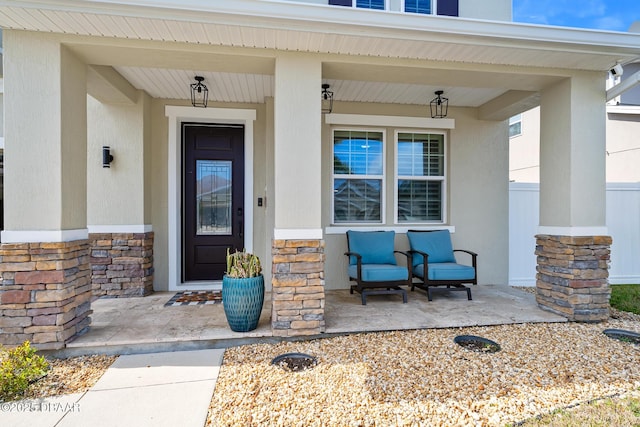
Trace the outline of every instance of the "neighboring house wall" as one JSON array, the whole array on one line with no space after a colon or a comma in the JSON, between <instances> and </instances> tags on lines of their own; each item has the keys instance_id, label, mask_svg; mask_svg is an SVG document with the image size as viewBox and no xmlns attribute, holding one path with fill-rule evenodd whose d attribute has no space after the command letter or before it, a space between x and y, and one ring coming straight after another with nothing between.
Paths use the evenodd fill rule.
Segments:
<instances>
[{"instance_id":1,"label":"neighboring house wall","mask_svg":"<svg viewBox=\"0 0 640 427\"><path fill-rule=\"evenodd\" d=\"M640 252L640 183L609 183L607 187L607 227L612 238L609 282L613 284L640 283L640 264L638 260ZM511 183L509 187L509 253L513 256L509 256L509 284L515 286L536 286L536 269L535 240L530 237L536 234L539 226L539 185L535 183Z\"/></svg>"},{"instance_id":2,"label":"neighboring house wall","mask_svg":"<svg viewBox=\"0 0 640 427\"><path fill-rule=\"evenodd\" d=\"M607 105L606 134L606 182L640 182L640 141L637 137L640 133L640 107L636 106L628 107L622 107ZM509 180L513 182L539 182L540 164L539 156L540 148L540 107L522 113L522 134L510 138L509 145Z\"/></svg>"}]
</instances>

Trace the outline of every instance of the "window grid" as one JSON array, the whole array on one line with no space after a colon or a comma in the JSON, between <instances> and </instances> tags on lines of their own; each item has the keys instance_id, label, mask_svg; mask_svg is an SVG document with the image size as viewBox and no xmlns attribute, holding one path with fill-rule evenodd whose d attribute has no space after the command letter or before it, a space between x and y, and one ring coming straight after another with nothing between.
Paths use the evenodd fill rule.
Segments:
<instances>
[{"instance_id":1,"label":"window grid","mask_svg":"<svg viewBox=\"0 0 640 427\"><path fill-rule=\"evenodd\" d=\"M404 11L410 13L428 14L432 14L432 9L431 0L404 0Z\"/></svg>"},{"instance_id":2,"label":"window grid","mask_svg":"<svg viewBox=\"0 0 640 427\"><path fill-rule=\"evenodd\" d=\"M522 116L521 114L517 114L509 119L509 137L511 138L516 136L520 136L522 133Z\"/></svg>"},{"instance_id":3,"label":"window grid","mask_svg":"<svg viewBox=\"0 0 640 427\"><path fill-rule=\"evenodd\" d=\"M334 158L333 199L333 223L381 223L383 219L384 173L384 156L383 133L379 131L335 130L333 148Z\"/></svg>"},{"instance_id":4,"label":"window grid","mask_svg":"<svg viewBox=\"0 0 640 427\"><path fill-rule=\"evenodd\" d=\"M444 134L415 132L396 132L396 213L396 223L403 223L444 222L445 216L444 190L445 186L445 147Z\"/></svg>"},{"instance_id":5,"label":"window grid","mask_svg":"<svg viewBox=\"0 0 640 427\"><path fill-rule=\"evenodd\" d=\"M356 0L356 7L359 8L363 8L381 10L385 10L385 0Z\"/></svg>"}]
</instances>

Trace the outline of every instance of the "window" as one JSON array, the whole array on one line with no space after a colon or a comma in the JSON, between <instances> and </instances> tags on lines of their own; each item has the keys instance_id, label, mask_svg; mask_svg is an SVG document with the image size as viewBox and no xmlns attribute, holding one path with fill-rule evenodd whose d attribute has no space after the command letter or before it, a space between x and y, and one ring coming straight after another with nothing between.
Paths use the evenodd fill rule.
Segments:
<instances>
[{"instance_id":1,"label":"window","mask_svg":"<svg viewBox=\"0 0 640 427\"><path fill-rule=\"evenodd\" d=\"M518 136L522 134L522 116L521 114L517 114L509 119L509 138L513 137Z\"/></svg>"},{"instance_id":2,"label":"window","mask_svg":"<svg viewBox=\"0 0 640 427\"><path fill-rule=\"evenodd\" d=\"M385 1L383 0L356 0L356 7L361 8L384 10L385 8Z\"/></svg>"},{"instance_id":3,"label":"window","mask_svg":"<svg viewBox=\"0 0 640 427\"><path fill-rule=\"evenodd\" d=\"M431 14L432 12L431 4L431 0L404 0L404 11L410 13Z\"/></svg>"},{"instance_id":4,"label":"window","mask_svg":"<svg viewBox=\"0 0 640 427\"><path fill-rule=\"evenodd\" d=\"M445 149L444 134L434 133L413 133L397 132L396 156L397 176L396 181L397 205L397 223L436 222L444 222Z\"/></svg>"},{"instance_id":5,"label":"window","mask_svg":"<svg viewBox=\"0 0 640 427\"><path fill-rule=\"evenodd\" d=\"M383 132L377 131L335 130L333 138L333 157L334 161L333 180L333 223L352 223L356 222L369 223L381 223L383 219L382 211L384 172L384 155Z\"/></svg>"}]
</instances>

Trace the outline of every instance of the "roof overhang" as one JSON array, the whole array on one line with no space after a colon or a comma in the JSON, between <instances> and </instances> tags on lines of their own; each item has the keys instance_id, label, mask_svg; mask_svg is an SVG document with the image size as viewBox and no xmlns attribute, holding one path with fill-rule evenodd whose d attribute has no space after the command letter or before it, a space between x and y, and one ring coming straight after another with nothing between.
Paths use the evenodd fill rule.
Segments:
<instances>
[{"instance_id":1,"label":"roof overhang","mask_svg":"<svg viewBox=\"0 0 640 427\"><path fill-rule=\"evenodd\" d=\"M607 71L617 63L627 63L640 57L640 34L598 31L425 15L419 15L293 2L256 0L213 1L201 0L141 0L133 1L111 0L54 0L14 1L0 0L0 27L5 28L96 36L274 49L280 50L395 58L592 71Z\"/></svg>"}]
</instances>

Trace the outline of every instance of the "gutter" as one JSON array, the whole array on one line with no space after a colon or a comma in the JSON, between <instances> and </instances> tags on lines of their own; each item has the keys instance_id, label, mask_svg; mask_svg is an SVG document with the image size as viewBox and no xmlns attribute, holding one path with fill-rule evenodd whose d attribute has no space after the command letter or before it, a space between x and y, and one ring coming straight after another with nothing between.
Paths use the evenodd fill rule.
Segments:
<instances>
[{"instance_id":1,"label":"gutter","mask_svg":"<svg viewBox=\"0 0 640 427\"><path fill-rule=\"evenodd\" d=\"M493 21L456 17L417 15L398 12L371 10L287 1L247 0L220 1L202 0L135 0L131 1L111 0L0 0L0 6L22 9L30 9L123 16L143 18L226 24L234 23L247 25L247 17L251 17L262 24L275 29L309 30L318 32L362 36L379 36L420 40L427 34L435 41L463 42L467 44L485 43L475 38L491 38L496 44L511 48L514 41L532 43L535 47L553 50L565 50L570 46L577 51L593 53L607 53L618 52L624 55L630 49L637 54L640 49L640 34L537 25L504 21ZM420 33L418 37L407 37L412 32ZM283 26L283 21L289 21L288 26ZM320 25L316 29L313 24Z\"/></svg>"}]
</instances>

